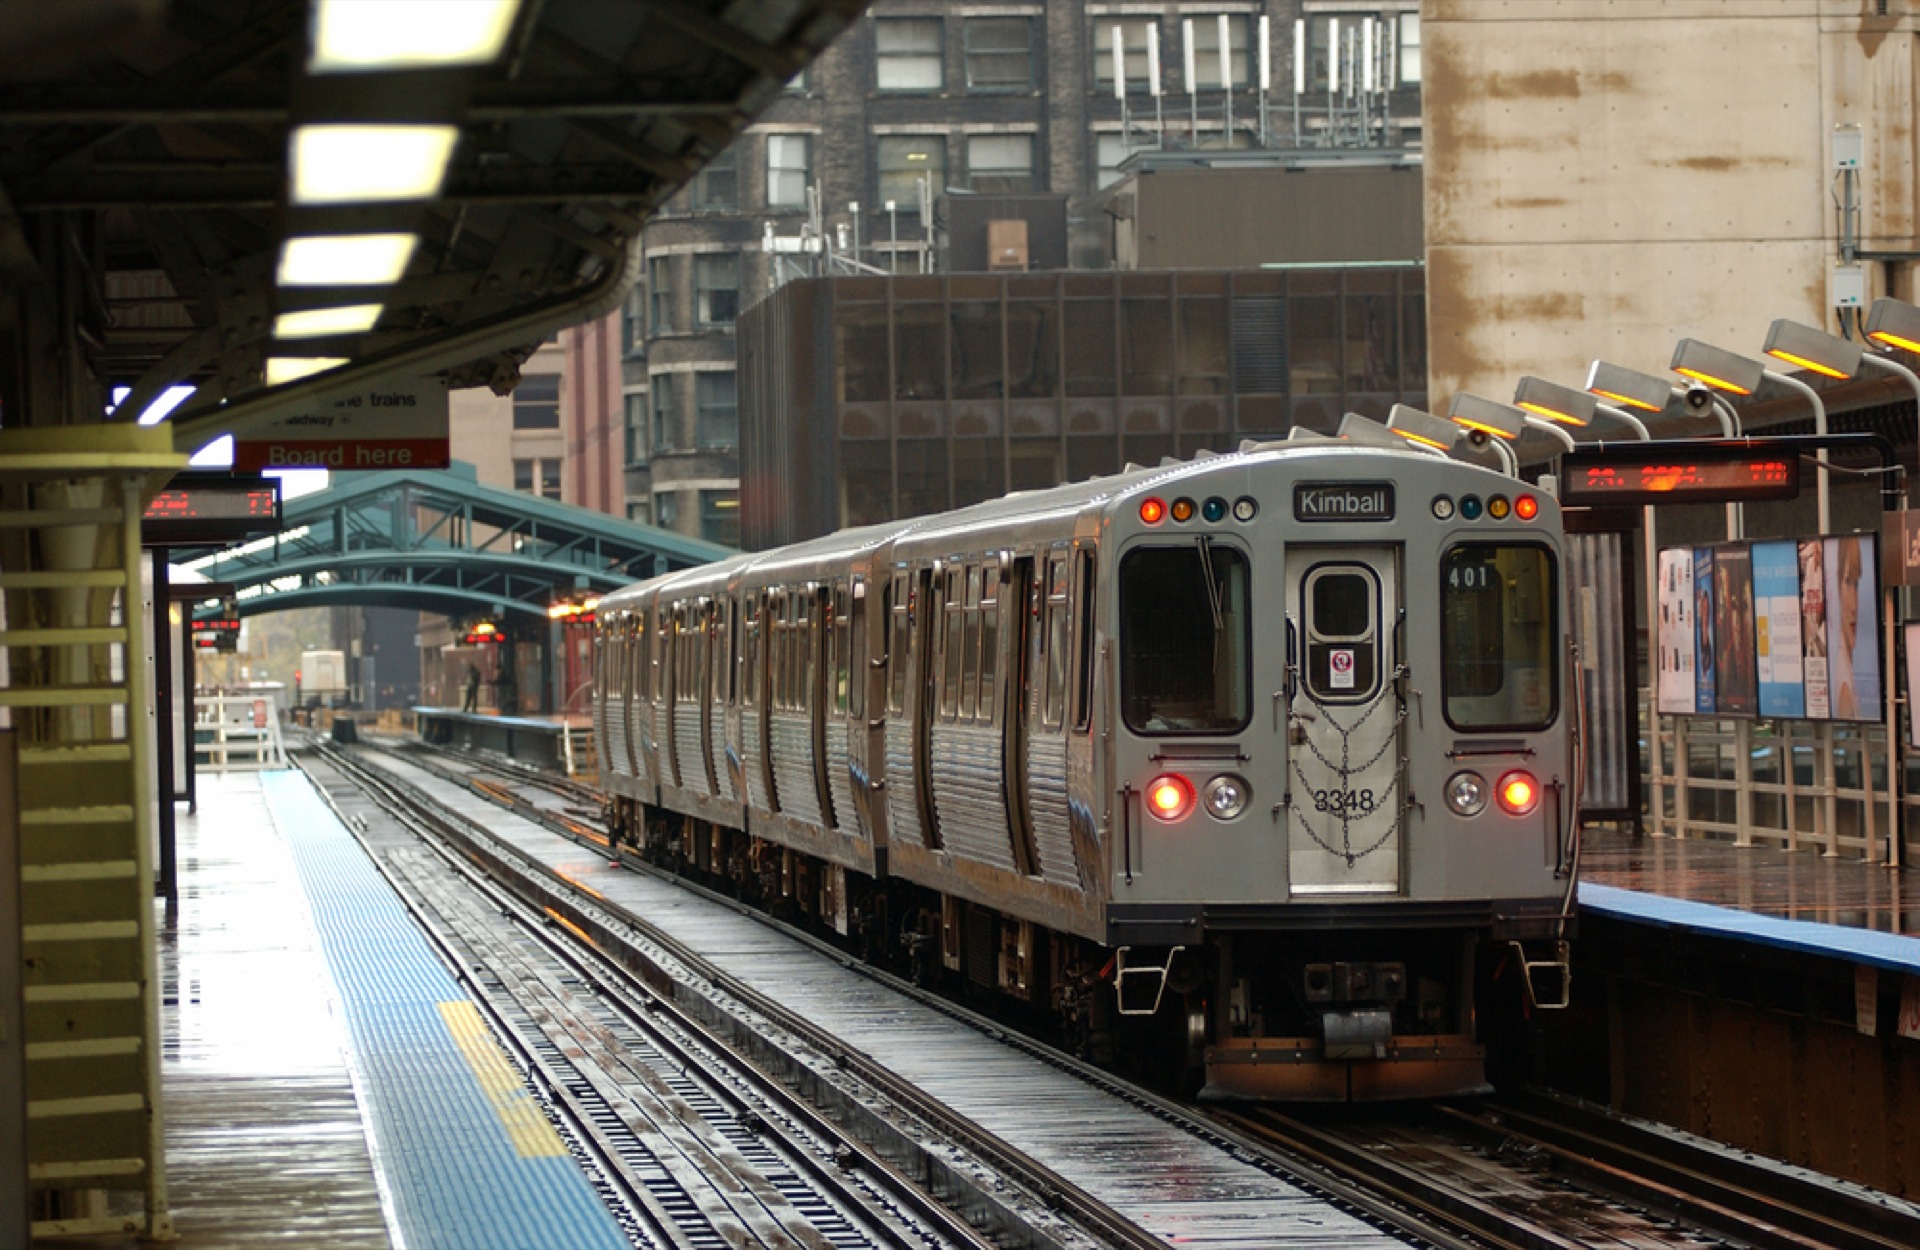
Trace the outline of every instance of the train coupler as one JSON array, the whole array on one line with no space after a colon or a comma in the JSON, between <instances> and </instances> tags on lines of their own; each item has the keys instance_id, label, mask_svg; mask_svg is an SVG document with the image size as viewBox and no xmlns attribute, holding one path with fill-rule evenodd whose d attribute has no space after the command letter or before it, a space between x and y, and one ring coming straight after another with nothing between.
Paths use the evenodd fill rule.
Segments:
<instances>
[{"instance_id":1,"label":"train coupler","mask_svg":"<svg viewBox=\"0 0 1920 1250\"><path fill-rule=\"evenodd\" d=\"M1566 940L1555 940L1551 957L1542 960L1529 957L1525 944L1516 940L1509 943L1522 971L1522 980L1529 1009L1560 1010L1569 1006L1571 982L1570 945Z\"/></svg>"}]
</instances>

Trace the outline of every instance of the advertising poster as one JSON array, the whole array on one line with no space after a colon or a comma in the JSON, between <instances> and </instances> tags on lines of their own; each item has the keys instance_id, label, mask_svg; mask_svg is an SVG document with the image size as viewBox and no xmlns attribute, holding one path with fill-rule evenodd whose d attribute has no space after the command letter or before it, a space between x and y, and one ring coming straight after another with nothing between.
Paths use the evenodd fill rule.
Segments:
<instances>
[{"instance_id":1,"label":"advertising poster","mask_svg":"<svg viewBox=\"0 0 1920 1250\"><path fill-rule=\"evenodd\" d=\"M1754 716L1758 706L1754 597L1750 549L1743 545L1718 548L1713 553L1713 634L1715 653L1717 711L1723 715Z\"/></svg>"},{"instance_id":2,"label":"advertising poster","mask_svg":"<svg viewBox=\"0 0 1920 1250\"><path fill-rule=\"evenodd\" d=\"M1712 716L1717 711L1716 694L1716 658L1714 646L1713 579L1713 553L1712 548L1693 548L1693 578L1696 670L1695 675L1695 712Z\"/></svg>"},{"instance_id":3,"label":"advertising poster","mask_svg":"<svg viewBox=\"0 0 1920 1250\"><path fill-rule=\"evenodd\" d=\"M1903 625L1908 699L1908 730L1910 747L1920 751L1920 714L1916 713L1914 698L1916 692L1920 692L1920 622L1910 622Z\"/></svg>"},{"instance_id":4,"label":"advertising poster","mask_svg":"<svg viewBox=\"0 0 1920 1250\"><path fill-rule=\"evenodd\" d=\"M1840 720L1880 720L1879 628L1876 565L1877 551L1873 535L1852 535L1825 538L1825 572L1831 717Z\"/></svg>"},{"instance_id":5,"label":"advertising poster","mask_svg":"<svg viewBox=\"0 0 1920 1250\"><path fill-rule=\"evenodd\" d=\"M1806 716L1802 677L1801 606L1798 546L1792 541L1757 542L1751 546L1759 711L1762 716L1800 719Z\"/></svg>"},{"instance_id":6,"label":"advertising poster","mask_svg":"<svg viewBox=\"0 0 1920 1250\"><path fill-rule=\"evenodd\" d=\"M1687 548L1661 550L1658 559L1658 607L1659 611L1657 708L1662 714L1692 714L1697 710L1694 684L1695 670L1695 636L1694 632L1692 550Z\"/></svg>"},{"instance_id":7,"label":"advertising poster","mask_svg":"<svg viewBox=\"0 0 1920 1250\"><path fill-rule=\"evenodd\" d=\"M1801 633L1805 716L1809 719L1828 719L1832 716L1829 692L1828 637L1825 601L1824 546L1822 539L1815 538L1799 542Z\"/></svg>"}]
</instances>

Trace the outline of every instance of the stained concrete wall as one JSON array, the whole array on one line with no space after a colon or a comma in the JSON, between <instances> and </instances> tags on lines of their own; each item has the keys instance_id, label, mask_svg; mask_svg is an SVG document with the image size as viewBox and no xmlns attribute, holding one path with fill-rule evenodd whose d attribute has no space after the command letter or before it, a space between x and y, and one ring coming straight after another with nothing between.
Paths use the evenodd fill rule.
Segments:
<instances>
[{"instance_id":1,"label":"stained concrete wall","mask_svg":"<svg viewBox=\"0 0 1920 1250\"><path fill-rule=\"evenodd\" d=\"M1866 132L1863 229L1869 248L1916 248L1914 75L1920 6L1909 0L1666 0L1425 0L1423 14L1430 393L1439 405L1461 389L1504 400L1523 373L1577 384L1596 355L1650 373L1664 373L1677 339L1694 337L1757 356L1770 321L1783 316L1838 330L1828 303L1828 272L1839 251L1829 133L1849 121ZM1912 295L1909 265L1869 265L1870 294Z\"/></svg>"}]
</instances>

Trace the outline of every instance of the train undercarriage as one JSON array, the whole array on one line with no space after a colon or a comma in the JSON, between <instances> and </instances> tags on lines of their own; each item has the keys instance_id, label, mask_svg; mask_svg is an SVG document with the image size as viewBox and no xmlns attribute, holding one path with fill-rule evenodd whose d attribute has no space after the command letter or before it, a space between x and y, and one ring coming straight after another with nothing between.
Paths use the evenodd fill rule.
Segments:
<instances>
[{"instance_id":1,"label":"train undercarriage","mask_svg":"<svg viewBox=\"0 0 1920 1250\"><path fill-rule=\"evenodd\" d=\"M1489 1056L1515 1035L1526 999L1522 949L1476 928L1425 930L1224 931L1192 946L1111 948L904 882L888 882L720 825L619 799L608 810L615 838L646 859L827 937L865 961L926 987L942 989L1096 1063L1164 1088L1212 1099L1328 1102L1431 1098L1488 1091Z\"/></svg>"}]
</instances>

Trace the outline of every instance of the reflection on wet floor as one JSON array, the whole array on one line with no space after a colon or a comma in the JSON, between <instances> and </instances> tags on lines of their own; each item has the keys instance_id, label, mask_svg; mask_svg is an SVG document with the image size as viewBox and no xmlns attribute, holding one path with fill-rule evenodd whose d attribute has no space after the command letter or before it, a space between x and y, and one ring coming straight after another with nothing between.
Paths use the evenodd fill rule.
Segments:
<instances>
[{"instance_id":1,"label":"reflection on wet floor","mask_svg":"<svg viewBox=\"0 0 1920 1250\"><path fill-rule=\"evenodd\" d=\"M1583 879L1621 888L1740 909L1761 915L1907 935L1920 934L1920 871L1822 855L1818 850L1787 851L1773 846L1738 847L1727 841L1643 837L1638 839L1605 827L1588 827L1585 836Z\"/></svg>"}]
</instances>

